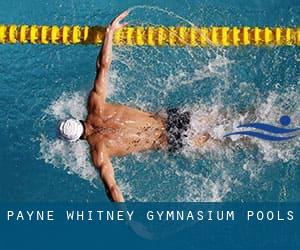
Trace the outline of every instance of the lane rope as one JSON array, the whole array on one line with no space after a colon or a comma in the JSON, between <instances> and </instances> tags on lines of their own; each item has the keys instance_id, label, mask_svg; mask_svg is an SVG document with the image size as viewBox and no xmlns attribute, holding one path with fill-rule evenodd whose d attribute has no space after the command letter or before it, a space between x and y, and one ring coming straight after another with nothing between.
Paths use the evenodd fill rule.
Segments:
<instances>
[{"instance_id":1,"label":"lane rope","mask_svg":"<svg viewBox=\"0 0 300 250\"><path fill-rule=\"evenodd\" d=\"M188 46L192 47L219 46L245 46L249 45L256 46L300 46L300 27L191 27L177 26L179 27L170 26L166 27L162 26L150 26L146 27L138 26L134 27L127 27L115 32L114 37L114 44L118 45L137 46ZM0 25L0 44L15 44L17 43L24 44L28 43L33 44L62 44L66 45L89 44L102 44L104 37L106 28L98 26L58 26L16 25Z\"/></svg>"}]
</instances>

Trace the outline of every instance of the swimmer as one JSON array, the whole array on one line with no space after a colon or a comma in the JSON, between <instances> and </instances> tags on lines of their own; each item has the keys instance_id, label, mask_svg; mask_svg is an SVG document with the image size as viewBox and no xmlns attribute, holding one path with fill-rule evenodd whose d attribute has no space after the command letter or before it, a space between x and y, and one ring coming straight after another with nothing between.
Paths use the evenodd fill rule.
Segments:
<instances>
[{"instance_id":1,"label":"swimmer","mask_svg":"<svg viewBox=\"0 0 300 250\"><path fill-rule=\"evenodd\" d=\"M178 109L168 109L166 118L156 114L114 103L109 103L106 101L107 93L107 78L112 60L112 48L114 32L119 29L124 27L129 23L120 23L130 12L125 11L113 20L107 28L103 45L96 61L96 75L93 88L90 93L88 100L88 115L84 121L71 118L60 122L58 130L59 132L59 137L67 141L74 142L80 139L87 141L90 146L90 150L94 166L98 170L108 196L113 202L124 202L123 196L116 182L114 175L114 171L110 158L124 156L132 153L150 150L167 150L171 152L176 152L182 150L184 135L189 128L191 116L189 112L182 112ZM202 147L210 138L209 133L205 133L195 136L194 141L195 146Z\"/></svg>"}]
</instances>

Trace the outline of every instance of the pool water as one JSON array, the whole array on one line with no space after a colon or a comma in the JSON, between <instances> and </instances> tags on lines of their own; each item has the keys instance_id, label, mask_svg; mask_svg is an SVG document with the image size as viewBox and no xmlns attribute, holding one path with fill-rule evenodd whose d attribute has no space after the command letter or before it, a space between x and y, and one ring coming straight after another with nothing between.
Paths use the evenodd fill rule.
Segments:
<instances>
[{"instance_id":1,"label":"pool water","mask_svg":"<svg viewBox=\"0 0 300 250\"><path fill-rule=\"evenodd\" d=\"M0 201L80 201L97 202L107 200L103 187L91 163L87 144L83 142L68 144L56 138L56 127L58 120L72 116L83 119L86 114L86 98L92 86L95 73L95 61L100 47L92 46L82 46L0 45L1 129L0 172ZM110 73L109 100L155 112L163 112L169 107L178 107L192 111L193 119L191 134L208 130L213 137L222 140L224 133L230 132L241 123L257 121L277 125L282 114L292 117L293 127L300 127L300 74L299 70L300 52L299 47L257 48L251 47L225 48L183 48L115 47L112 67ZM113 159L116 177L126 200L133 201L300 201L300 135L293 140L277 143L253 139L248 143L237 142L228 144L210 143L198 150L188 145L181 154L169 155L164 152L147 152ZM88 0L84 1L66 0L46 1L28 0L20 1L12 0L0 2L0 23L33 24L105 25L120 12L128 8L133 9L128 19L131 25L173 25L284 26L299 26L300 12L299 1L225 1L182 1L102 1ZM210 117L209 122L201 122L202 117Z\"/></svg>"}]
</instances>

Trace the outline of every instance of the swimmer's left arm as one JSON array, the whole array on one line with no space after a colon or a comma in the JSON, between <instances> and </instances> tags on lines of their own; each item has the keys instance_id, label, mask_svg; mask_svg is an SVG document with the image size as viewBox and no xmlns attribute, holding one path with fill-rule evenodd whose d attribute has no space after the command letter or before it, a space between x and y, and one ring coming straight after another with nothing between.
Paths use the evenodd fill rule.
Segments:
<instances>
[{"instance_id":1,"label":"swimmer's left arm","mask_svg":"<svg viewBox=\"0 0 300 250\"><path fill-rule=\"evenodd\" d=\"M127 11L125 11L113 20L109 26L107 27L104 41L96 62L96 76L94 86L94 91L105 99L106 98L107 90L107 77L108 73L112 60L112 48L114 32L118 29L125 27L128 23L119 23L130 13Z\"/></svg>"},{"instance_id":2,"label":"swimmer's left arm","mask_svg":"<svg viewBox=\"0 0 300 250\"><path fill-rule=\"evenodd\" d=\"M92 153L92 156L93 162L95 166L99 171L100 177L105 187L107 195L111 201L116 202L124 202L124 199L115 179L113 167L105 145L103 143L99 145L97 145L94 149Z\"/></svg>"}]
</instances>

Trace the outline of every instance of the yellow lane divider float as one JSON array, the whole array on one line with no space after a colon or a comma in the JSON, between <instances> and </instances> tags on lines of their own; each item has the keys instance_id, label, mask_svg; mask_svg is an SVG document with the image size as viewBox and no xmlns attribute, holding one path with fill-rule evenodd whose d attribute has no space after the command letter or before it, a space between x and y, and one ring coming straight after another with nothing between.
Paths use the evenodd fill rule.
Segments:
<instances>
[{"instance_id":1,"label":"yellow lane divider float","mask_svg":"<svg viewBox=\"0 0 300 250\"><path fill-rule=\"evenodd\" d=\"M198 46L243 46L247 45L260 46L300 46L300 27L276 27L272 28L266 27L261 28L257 27L173 27L151 26L149 27L127 27L117 31L114 36L114 43L117 45L156 46L162 46L166 45L173 46L189 46L193 47ZM0 25L0 44L12 44L19 43L23 44L27 43L36 44L62 44L66 45L85 44L99 44L103 42L105 31L105 27L71 26L53 26L19 25Z\"/></svg>"}]
</instances>

